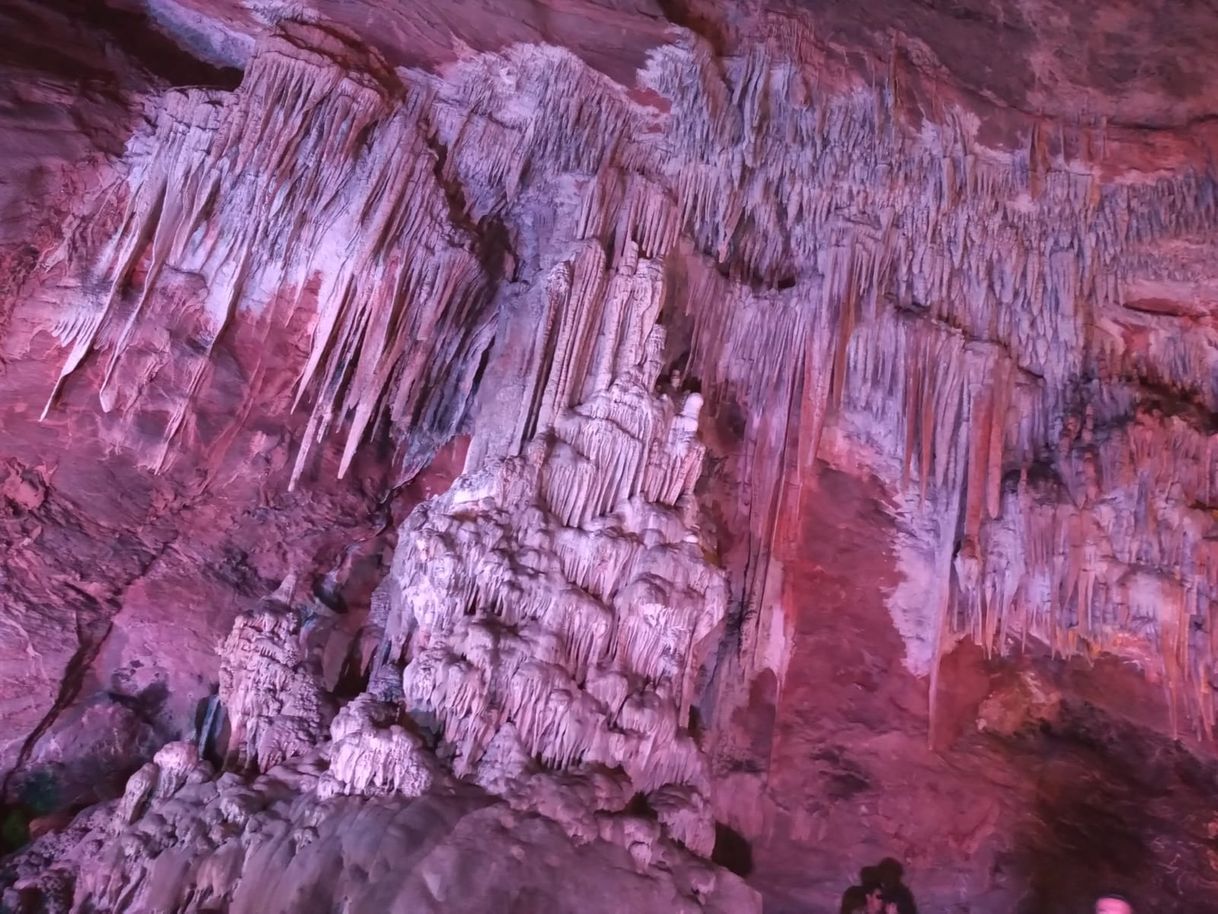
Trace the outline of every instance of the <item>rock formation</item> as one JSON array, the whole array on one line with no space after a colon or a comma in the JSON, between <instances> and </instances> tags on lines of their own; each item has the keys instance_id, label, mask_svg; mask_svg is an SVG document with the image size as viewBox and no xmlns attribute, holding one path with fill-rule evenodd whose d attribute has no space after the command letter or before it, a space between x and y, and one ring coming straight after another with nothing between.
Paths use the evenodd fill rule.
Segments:
<instances>
[{"instance_id":1,"label":"rock formation","mask_svg":"<svg viewBox=\"0 0 1218 914\"><path fill-rule=\"evenodd\" d=\"M849 17L827 4L587 1L434 11L407 0L367 9L339 0L276 4L205 0L112 1L98 14L20 1L2 16L16 38L0 115L33 139L0 143L1 419L13 442L0 456L0 711L0 797L28 844L0 876L8 907L95 910L304 910L320 885L355 909L455 905L454 879L495 848L522 865L509 897L470 888L469 905L558 906L577 898L547 884L560 860L596 872L609 911L619 890L639 908L748 910L757 899L705 857L730 864L732 842L755 842L768 906L808 906L781 848L831 845L830 829L872 822L859 847L912 855L941 815L965 860L986 849L989 876L938 851L923 862L965 873L927 901L981 911L1078 903L1025 872L1003 883L1002 860L1035 869L1059 842L1028 809L1071 792L1037 782L1024 761L1070 733L1067 767L1142 786L1125 762L1179 737L1190 747L1170 778L1197 792L1211 778L1217 674L1214 257L1218 221L1210 18L1062 0L1002 11L981 0L903 8L873 0ZM996 787L971 810L912 804L900 826L870 798L886 757L922 772L911 794L942 796L983 770ZM382 851L371 847L362 820L396 830ZM399 852L418 866L375 884ZM1207 886L1211 863L1189 863L1189 885ZM36 825L39 813L72 810L75 822ZM1125 42L1151 64L1128 71Z\"/></svg>"},{"instance_id":2,"label":"rock formation","mask_svg":"<svg viewBox=\"0 0 1218 914\"><path fill-rule=\"evenodd\" d=\"M626 261L617 277L631 293L604 311L600 333L599 384L579 405L557 412L519 456L493 460L482 469L459 478L445 495L420 505L403 527L375 625L380 633L376 664L403 665L402 700L415 718L434 720L458 772L495 789L539 766L542 771L604 767L623 769L631 789L621 794L620 809L636 794L664 796L658 815L672 835L698 853L710 854L714 838L706 763L688 728L697 675L711 654L727 600L723 574L709 564L695 527L693 491L704 450L697 438L699 395L653 397L664 346L664 332L652 324L663 291L652 263ZM556 384L540 403L566 399ZM561 334L555 363L568 362Z\"/></svg>"},{"instance_id":3,"label":"rock formation","mask_svg":"<svg viewBox=\"0 0 1218 914\"><path fill-rule=\"evenodd\" d=\"M1007 631L1009 599L952 615L951 592L1008 587L986 524L1004 512L1003 472L1047 464L1064 479L1084 471L1070 468L1085 377L1105 386L1089 420L1122 429L1135 422L1150 383L1192 391L1205 350L1142 326L1142 288L1189 269L1154 256L1155 244L1207 238L1217 218L1211 178L1186 167L1137 184L1102 182L1122 164L1128 137L1097 124L1053 145L1036 127L1026 148L999 157L938 126L911 137L898 57L883 87L840 94L813 90L796 62L811 65L777 39L718 71L696 35L655 50L639 80L672 108L665 116L632 101L562 51L524 47L462 61L443 83L416 71L394 71L334 29L286 22L256 46L235 94L182 89L162 97L150 128L128 142L123 175L101 198L70 247L88 252L82 295L55 330L66 351L65 380L100 342L109 350L99 387L103 408L139 409L140 392L172 355L143 332L164 322L152 309L168 308L191 315L179 331L193 347L171 358L182 378L151 464L162 466L207 374L210 349L230 320L259 321L268 333L303 312L311 340L292 397L314 403L291 479L298 480L313 444L335 428L344 438L340 475L372 425L385 423L398 448L401 477L415 474L471 407L473 373L488 343L493 310L538 318L547 332L524 353L509 345L486 369L520 395L520 416L479 421L474 457L515 453L562 408L578 403L612 372L616 329L604 339L600 312L649 277L621 273L619 260L674 258L688 272L671 306L693 321L688 367L715 406L733 397L777 427L752 429L753 497L770 506L786 483L785 464L816 459L827 424L870 420L875 434L858 436L882 459L901 461L893 486L916 493L944 532L932 558L942 591L927 637L936 644L957 630ZM493 303L476 238L506 224L526 278ZM1048 616L1079 616L1073 581L1095 575L1072 568L1049 589ZM1070 491L1041 493L1052 502L1079 501L1085 482L1069 480ZM547 225L530 219L541 193L557 203ZM754 547L767 565L773 533L759 528ZM479 235L449 211L455 193ZM1171 479L1208 472L1172 466ZM1194 444L1171 458L1190 461Z\"/></svg>"},{"instance_id":4,"label":"rock formation","mask_svg":"<svg viewBox=\"0 0 1218 914\"><path fill-rule=\"evenodd\" d=\"M301 646L299 619L291 608L269 606L251 615L239 616L221 649L218 695L229 725L228 757L233 767L267 770L314 747L325 733L330 716L327 697Z\"/></svg>"}]
</instances>

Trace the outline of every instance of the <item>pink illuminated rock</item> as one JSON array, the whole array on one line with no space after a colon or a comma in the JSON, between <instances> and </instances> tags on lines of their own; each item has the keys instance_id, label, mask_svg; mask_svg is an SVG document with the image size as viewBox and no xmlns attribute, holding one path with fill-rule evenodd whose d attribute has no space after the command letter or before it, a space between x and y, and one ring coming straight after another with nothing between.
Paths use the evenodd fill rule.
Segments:
<instances>
[{"instance_id":1,"label":"pink illuminated rock","mask_svg":"<svg viewBox=\"0 0 1218 914\"><path fill-rule=\"evenodd\" d=\"M291 609L271 605L236 620L232 631L221 648L222 662L219 675L219 697L227 715L230 731L227 753L232 764L239 768L254 766L264 771L306 752L319 742L331 718L328 699L315 672L311 670L300 646L300 625Z\"/></svg>"},{"instance_id":2,"label":"pink illuminated rock","mask_svg":"<svg viewBox=\"0 0 1218 914\"><path fill-rule=\"evenodd\" d=\"M402 715L393 706L379 707L375 698L366 694L354 699L339 712L331 726L330 769L317 787L321 798L342 794L373 796L377 795L416 797L426 793L435 779L434 771L438 766L419 737L407 726L394 720Z\"/></svg>"},{"instance_id":3,"label":"pink illuminated rock","mask_svg":"<svg viewBox=\"0 0 1218 914\"><path fill-rule=\"evenodd\" d=\"M664 332L653 324L664 291L651 263L626 261L618 275L630 293L609 300L597 339L602 370L584 377L582 402L565 410L561 404L579 396L553 384L524 422L543 428L520 456L495 460L457 479L449 492L420 506L403 527L385 590L377 664L403 665L403 704L415 717L436 719L457 773L513 793L532 772L620 766L633 786L617 807L624 807L633 793L664 795L660 817L670 835L701 854L711 853L714 837L705 760L687 729L697 675L712 652L727 600L724 576L705 561L692 494L704 453L695 433L701 397L653 395L664 346ZM555 363L577 363L576 341L559 335Z\"/></svg>"},{"instance_id":4,"label":"pink illuminated rock","mask_svg":"<svg viewBox=\"0 0 1218 914\"><path fill-rule=\"evenodd\" d=\"M0 803L13 831L37 835L0 870L6 910L757 910L757 895L707 858L748 871L775 911L831 908L860 865L893 853L925 873L924 910L1066 910L1103 875L1141 879L1180 910L1204 910L1213 880L1204 848L1214 774L1218 311L1214 18L1205 10L1110 2L859 4L613 0L457 4L115 0L88 10L14 0L0 19L0 409ZM1095 847L1066 878L1060 862Z\"/></svg>"}]
</instances>

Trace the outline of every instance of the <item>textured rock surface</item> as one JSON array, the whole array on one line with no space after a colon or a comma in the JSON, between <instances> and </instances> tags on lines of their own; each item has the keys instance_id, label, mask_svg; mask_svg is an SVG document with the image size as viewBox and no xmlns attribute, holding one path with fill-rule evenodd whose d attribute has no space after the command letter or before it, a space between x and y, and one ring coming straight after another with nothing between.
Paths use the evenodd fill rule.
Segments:
<instances>
[{"instance_id":1,"label":"textured rock surface","mask_svg":"<svg viewBox=\"0 0 1218 914\"><path fill-rule=\"evenodd\" d=\"M152 800L144 817L111 838L102 826L80 819L62 835L36 843L12 864L20 874L4 901L38 909L47 903L86 910L222 910L258 912L329 911L338 903L356 911L481 911L584 910L591 911L650 910L735 912L755 910L754 894L732 875L692 861L672 862L662 878L642 873L623 849L602 843L576 847L546 819L521 815L465 792L426 796L408 803L358 797L323 799L305 791L316 776L307 770L278 769L249 783L232 776L184 785L166 800ZM107 809L102 806L92 814L96 821Z\"/></svg>"},{"instance_id":2,"label":"textured rock surface","mask_svg":"<svg viewBox=\"0 0 1218 914\"><path fill-rule=\"evenodd\" d=\"M400 531L398 547L373 624L381 637L376 649L376 678L403 664L403 701L416 717L436 720L456 772L509 795L537 792L522 783L552 771L620 768L628 780L598 812L622 812L636 795L648 798L667 834L705 856L715 844L706 762L688 728L698 672L715 649L726 603L726 581L708 562L695 526L693 492L704 454L696 435L701 398L694 393L677 400L651 394L660 370L665 334L652 323L662 296L654 264L628 262L618 277L630 291L602 315L600 382L582 403L557 413L521 456L501 459L455 481L449 492L418 507Z\"/></svg>"},{"instance_id":3,"label":"textured rock surface","mask_svg":"<svg viewBox=\"0 0 1218 914\"><path fill-rule=\"evenodd\" d=\"M825 905L871 856L902 856L928 909L1064 911L1104 880L1134 879L1155 911L1204 909L1215 877L1206 797L1213 775L1215 535L1215 175L1218 16L1204 4L1158 9L1121 3L728 4L594 1L459 5L118 0L110 7L9 3L0 137L0 543L0 790L12 830L51 831L66 813L109 800L11 860L4 879L27 907L43 896L102 909L286 909L322 884L342 892L388 859L349 848L394 820L434 853L353 906L440 905L476 849L453 836L482 822L503 854L586 868L648 909L749 905L737 882L690 853L747 868L775 911ZM519 898L469 895L471 905L569 906L545 865L519 874ZM1070 802L1090 782L1105 801ZM1073 878L1046 875L1061 853Z\"/></svg>"}]
</instances>

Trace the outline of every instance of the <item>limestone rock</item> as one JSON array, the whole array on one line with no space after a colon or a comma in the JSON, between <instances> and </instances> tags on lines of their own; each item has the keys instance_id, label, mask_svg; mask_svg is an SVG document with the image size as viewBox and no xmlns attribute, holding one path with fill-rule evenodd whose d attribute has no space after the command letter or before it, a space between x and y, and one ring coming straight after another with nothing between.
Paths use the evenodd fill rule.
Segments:
<instances>
[{"instance_id":1,"label":"limestone rock","mask_svg":"<svg viewBox=\"0 0 1218 914\"><path fill-rule=\"evenodd\" d=\"M546 4L194 0L10 3L0 18L0 428L0 813L28 848L0 865L5 907L62 910L452 910L750 910L757 900L704 856L747 870L777 910L824 906L874 851L922 868L927 909L1080 910L1101 875L1141 880L1166 899L1155 909L1196 911L1212 891L1206 845L1214 720L1216 324L1215 21L1206 4L709 2L705 0L547 0ZM990 674L1018 650L1029 678L986 697Z\"/></svg>"},{"instance_id":2,"label":"limestone rock","mask_svg":"<svg viewBox=\"0 0 1218 914\"><path fill-rule=\"evenodd\" d=\"M436 763L426 750L422 740L409 727L393 720L399 713L396 708L380 706L374 698L366 694L355 698L337 714L331 726L330 768L318 785L318 795L323 798L340 794L418 797L432 786Z\"/></svg>"},{"instance_id":3,"label":"limestone rock","mask_svg":"<svg viewBox=\"0 0 1218 914\"><path fill-rule=\"evenodd\" d=\"M330 702L301 647L299 618L292 608L272 603L237 619L230 634L222 646L219 693L231 727L227 751L229 762L238 768L256 767L264 772L313 748L320 740L331 717Z\"/></svg>"},{"instance_id":4,"label":"limestone rock","mask_svg":"<svg viewBox=\"0 0 1218 914\"><path fill-rule=\"evenodd\" d=\"M634 791L648 795L669 787L660 821L693 850L709 855L714 838L704 797L710 786L703 756L688 728L696 677L711 651L725 609L726 588L722 573L707 561L696 529L692 493L704 454L696 433L700 396L653 395L664 341L661 328L643 331L654 318L663 286L653 281L621 302L619 313L608 312L605 326L619 330L618 351L605 351L600 387L575 406L561 410L520 456L496 459L457 480L447 493L420 506L402 528L386 590L378 663L404 666L402 701L418 721L434 720L457 772L490 786L525 777L524 769L563 770L600 765L624 770ZM651 265L639 260L637 275L650 275Z\"/></svg>"}]
</instances>

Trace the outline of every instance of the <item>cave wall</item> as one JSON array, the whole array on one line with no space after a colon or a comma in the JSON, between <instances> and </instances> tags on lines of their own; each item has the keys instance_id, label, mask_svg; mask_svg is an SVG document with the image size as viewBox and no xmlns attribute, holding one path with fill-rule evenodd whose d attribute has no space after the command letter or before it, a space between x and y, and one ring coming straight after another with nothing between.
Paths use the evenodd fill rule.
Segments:
<instances>
[{"instance_id":1,"label":"cave wall","mask_svg":"<svg viewBox=\"0 0 1218 914\"><path fill-rule=\"evenodd\" d=\"M757 844L759 873L788 879L791 863L766 848L831 841L806 794L843 724L812 698L826 653L854 654L901 695L869 724L949 784L967 774L935 752L1003 758L973 838L949 841L950 853L1017 854L1025 832L994 825L1034 807L1020 729L980 732L985 697L1030 662L1052 679L1105 656L1142 671L1130 702L1096 699L1054 723L1072 740L1097 715L1142 713L1108 749L1181 737L1205 766L1213 727L1212 258L1216 212L1209 70L1189 52L1214 31L1189 11L1169 25L1116 6L1091 20L1069 5L1006 14L981 4L899 11L877 2L849 20L827 5L578 4L440 15L403 3L375 13L342 3L254 7L190 1L117 9L116 19L14 4L6 115L18 128L4 154L5 543L3 787L8 804L38 813L110 798L163 743L194 736L211 695L241 708L241 663L225 675L216 647L291 575L284 604L325 616L321 702L369 690L381 704L444 721L430 736L445 763L518 806L647 857L668 839L705 855L715 827ZM600 809L617 825L590 826L516 782L530 756L560 770L621 761L635 786L654 794L650 752L684 795L651 799L661 830L623 837L628 804L572 791L568 806ZM382 707L339 732L320 709L238 756L261 774L321 746L333 765L344 738L403 724ZM618 717L568 702L609 699L619 686L590 685L586 652L622 663L625 694L657 687L637 732L660 728L659 748L592 736ZM855 601L833 595L837 543L860 522L877 555L853 559L866 583ZM1019 867L933 890L1010 905L1034 879ZM513 644L493 634L507 602L540 627ZM451 683L450 660L482 686L419 685L429 655ZM621 553L622 578L589 570L625 539L661 553ZM1130 33L1159 65L1129 72L1115 45ZM556 667L510 701L514 663ZM418 592L419 570L434 560L469 569ZM523 706L564 699L531 723L515 761ZM650 605L638 634L605 639L598 612L614 632ZM915 847L916 829L856 847ZM703 582L683 597L653 583L674 576ZM434 543L412 558L410 539L434 522ZM828 879L850 879L854 859L825 864ZM401 780L361 773L357 794ZM1076 61L1061 45L1086 32L1087 54ZM665 646L673 632L696 637L697 650ZM851 778L883 794L882 770ZM869 495L841 496L841 473ZM488 745L497 770L473 773ZM385 758L415 758L408 738Z\"/></svg>"}]
</instances>

